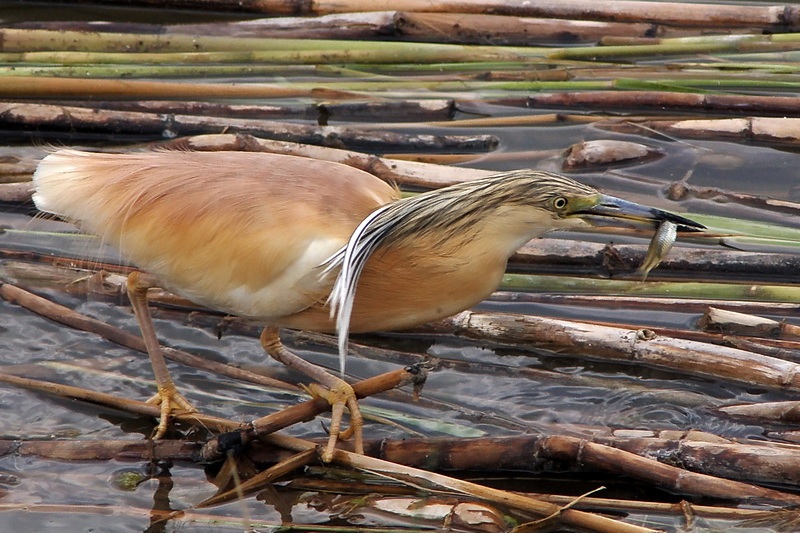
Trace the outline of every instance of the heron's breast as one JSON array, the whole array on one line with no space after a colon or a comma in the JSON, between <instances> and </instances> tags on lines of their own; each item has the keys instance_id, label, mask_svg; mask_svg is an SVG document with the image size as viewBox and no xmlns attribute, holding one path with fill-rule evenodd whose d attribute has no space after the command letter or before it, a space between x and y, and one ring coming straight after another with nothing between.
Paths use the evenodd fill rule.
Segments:
<instances>
[{"instance_id":1,"label":"heron's breast","mask_svg":"<svg viewBox=\"0 0 800 533\"><path fill-rule=\"evenodd\" d=\"M501 281L506 265L506 255L493 253L491 249L474 246L467 246L452 250L432 250L421 247L403 246L377 250L367 263L358 282L350 325L351 332L404 329L449 316L475 305L492 293ZM295 315L284 317L279 325L310 330L335 331L335 322L329 319L329 309L323 305L316 305Z\"/></svg>"}]
</instances>

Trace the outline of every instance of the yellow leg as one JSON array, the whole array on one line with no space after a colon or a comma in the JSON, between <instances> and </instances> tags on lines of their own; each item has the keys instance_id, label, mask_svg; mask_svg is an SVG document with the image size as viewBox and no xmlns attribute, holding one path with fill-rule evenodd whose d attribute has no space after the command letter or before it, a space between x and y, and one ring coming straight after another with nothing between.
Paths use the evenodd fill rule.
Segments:
<instances>
[{"instance_id":1,"label":"yellow leg","mask_svg":"<svg viewBox=\"0 0 800 533\"><path fill-rule=\"evenodd\" d=\"M313 396L322 397L331 404L332 415L328 443L321 455L323 462L329 462L332 458L338 438L347 439L351 434L354 438L354 445L356 453L364 454L363 441L363 420L360 412L355 394L351 386L343 380L331 374L322 368L311 363L294 354L284 347L279 338L277 329L268 327L263 330L260 338L262 346L269 355L280 362L307 375L323 386L312 384L308 389ZM346 431L341 431L341 423L345 407L350 411L350 428Z\"/></svg>"},{"instance_id":2,"label":"yellow leg","mask_svg":"<svg viewBox=\"0 0 800 533\"><path fill-rule=\"evenodd\" d=\"M157 282L153 276L140 272L133 272L127 278L127 290L131 304L139 324L154 373L158 392L147 402L160 405L161 413L159 424L153 436L154 439L160 439L166 432L170 414L174 412L193 412L197 411L178 391L168 371L163 354L156 336L152 320L147 303L147 289L157 286Z\"/></svg>"}]
</instances>

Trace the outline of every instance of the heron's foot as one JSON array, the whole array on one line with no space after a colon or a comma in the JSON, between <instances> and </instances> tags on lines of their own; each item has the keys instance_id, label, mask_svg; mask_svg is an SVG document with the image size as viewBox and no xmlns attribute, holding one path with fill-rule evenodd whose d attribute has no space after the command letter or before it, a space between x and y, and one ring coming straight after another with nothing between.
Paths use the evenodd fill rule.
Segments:
<instances>
[{"instance_id":1,"label":"heron's foot","mask_svg":"<svg viewBox=\"0 0 800 533\"><path fill-rule=\"evenodd\" d=\"M312 397L325 399L331 406L331 422L329 430L329 440L321 455L322 461L327 463L332 460L337 440L347 440L353 437L355 453L364 454L363 439L363 420L353 388L343 380L336 378L334 384L329 388L313 383L304 388ZM350 426L345 430L341 429L343 413L346 407L349 411L350 417Z\"/></svg>"},{"instance_id":2,"label":"heron's foot","mask_svg":"<svg viewBox=\"0 0 800 533\"><path fill-rule=\"evenodd\" d=\"M159 405L161 411L159 423L154 432L152 438L155 440L161 439L167 430L170 417L175 414L197 413L199 411L193 406L176 389L173 384L171 387L159 387L158 393L147 401L148 404Z\"/></svg>"}]
</instances>

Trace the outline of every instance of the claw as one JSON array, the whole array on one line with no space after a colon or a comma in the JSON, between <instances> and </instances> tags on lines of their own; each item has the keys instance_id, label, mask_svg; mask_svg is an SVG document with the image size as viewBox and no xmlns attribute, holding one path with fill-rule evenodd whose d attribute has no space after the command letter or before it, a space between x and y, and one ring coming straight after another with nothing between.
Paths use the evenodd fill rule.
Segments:
<instances>
[{"instance_id":1,"label":"claw","mask_svg":"<svg viewBox=\"0 0 800 533\"><path fill-rule=\"evenodd\" d=\"M315 383L303 387L314 398L323 398L331 405L331 420L328 443L321 453L321 460L326 463L332 460L337 441L342 440L354 439L354 446L356 453L364 454L363 441L363 420L354 391L351 386L342 380L338 380L332 388L327 388ZM345 430L341 430L341 424L345 408L350 412L350 426Z\"/></svg>"},{"instance_id":2,"label":"claw","mask_svg":"<svg viewBox=\"0 0 800 533\"><path fill-rule=\"evenodd\" d=\"M158 440L162 438L167 430L170 417L174 414L196 413L198 410L187 401L177 390L174 386L162 388L160 386L158 393L149 399L146 403L160 406L161 412L159 422L152 436L153 440Z\"/></svg>"}]
</instances>

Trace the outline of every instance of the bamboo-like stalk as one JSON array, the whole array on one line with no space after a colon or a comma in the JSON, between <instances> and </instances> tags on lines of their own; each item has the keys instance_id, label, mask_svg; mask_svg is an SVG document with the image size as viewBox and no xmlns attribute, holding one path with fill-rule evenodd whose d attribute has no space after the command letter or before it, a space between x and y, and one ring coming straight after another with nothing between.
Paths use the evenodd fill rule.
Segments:
<instances>
[{"instance_id":1,"label":"bamboo-like stalk","mask_svg":"<svg viewBox=\"0 0 800 533\"><path fill-rule=\"evenodd\" d=\"M68 132L72 135L101 132L123 134L148 135L157 139L179 135L189 135L229 130L254 133L260 136L287 141L315 142L340 146L357 145L376 150L389 151L393 148L440 150L490 150L495 148L498 142L496 137L487 135L455 136L407 134L384 131L359 130L346 126L312 126L285 122L179 115L168 115L138 112L90 109L79 107L18 103L0 104L0 110L7 124L19 127L41 128L36 134L42 136L44 128L57 132Z\"/></svg>"},{"instance_id":2,"label":"bamboo-like stalk","mask_svg":"<svg viewBox=\"0 0 800 533\"><path fill-rule=\"evenodd\" d=\"M499 47L483 50L468 50L457 48L458 45L437 45L457 47L452 49L427 49L424 45L420 51L411 46L396 50L385 49L384 45L406 43L382 43L380 47L368 41L357 47L354 41L352 48L343 48L341 41L321 41L322 45L296 50L277 46L278 50L209 51L143 52L65 51L61 50L33 52L7 52L0 54L0 61L11 63L95 64L148 64L152 65L229 63L283 65L309 65L329 63L348 64L402 64L417 61L422 63L443 62L467 62L509 60L520 61L535 55L533 51L524 54ZM414 43L417 47L424 43Z\"/></svg>"},{"instance_id":3,"label":"bamboo-like stalk","mask_svg":"<svg viewBox=\"0 0 800 533\"><path fill-rule=\"evenodd\" d=\"M642 296L667 296L673 298L703 298L711 300L720 300L767 301L796 303L800 302L800 288L787 283L782 285L694 282L651 282L599 279L591 279L563 276L548 276L517 274L505 275L501 287L506 290L523 291L541 291L545 290L556 293L608 294Z\"/></svg>"},{"instance_id":4,"label":"bamboo-like stalk","mask_svg":"<svg viewBox=\"0 0 800 533\"><path fill-rule=\"evenodd\" d=\"M690 30L665 27L655 28L653 24L634 22L597 22L473 13L439 13L428 11L424 13L392 11L371 11L367 12L333 14L314 17L282 17L230 22L196 23L166 25L146 24L138 25L107 23L102 26L102 31L123 33L183 34L213 36L309 39L362 39L391 37L396 40L410 40L426 42L443 42L463 44L502 44L529 45L533 42L558 43L593 42L609 36L644 37L655 34L665 37L697 32ZM98 25L79 22L46 21L38 23L20 23L12 26L17 29L41 29L63 31L98 31Z\"/></svg>"},{"instance_id":5,"label":"bamboo-like stalk","mask_svg":"<svg viewBox=\"0 0 800 533\"><path fill-rule=\"evenodd\" d=\"M434 2L427 0L352 0L345 2L334 0L316 0L312 3L302 0L261 0L244 4L222 0L170 0L166 2L154 0L125 0L125 4L151 5L230 11L242 11L280 15L323 15L335 13L394 10L463 13L499 13L518 16L537 16L575 20L650 21L681 26L707 26L711 19L718 26L749 26L792 27L797 25L798 13L790 6L756 6L701 4L682 2L643 2L627 0L614 0L590 6L580 0L552 0L533 3L521 3L514 0L441 0ZM115 4L121 0L102 0L102 3Z\"/></svg>"},{"instance_id":6,"label":"bamboo-like stalk","mask_svg":"<svg viewBox=\"0 0 800 533\"><path fill-rule=\"evenodd\" d=\"M624 80L546 81L476 81L448 80L380 79L339 81L281 83L195 83L137 80L115 80L102 78L78 79L41 76L21 76L9 75L0 77L0 96L11 98L30 98L35 97L57 99L88 97L94 98L191 99L237 99L306 97L321 99L365 99L363 92L393 92L414 98L430 97L441 99L444 92L451 98L453 92L467 93L477 91L491 92L543 90L606 90L616 87L623 88L634 83L644 86L644 82ZM701 86L711 82L678 80L671 83L676 87L684 87L689 91L694 85Z\"/></svg>"},{"instance_id":7,"label":"bamboo-like stalk","mask_svg":"<svg viewBox=\"0 0 800 533\"><path fill-rule=\"evenodd\" d=\"M800 327L795 325L766 318L714 307L709 307L700 322L700 326L705 330L717 331L737 335L778 337L783 336L796 341L800 334Z\"/></svg>"},{"instance_id":8,"label":"bamboo-like stalk","mask_svg":"<svg viewBox=\"0 0 800 533\"><path fill-rule=\"evenodd\" d=\"M737 417L760 420L767 420L773 422L795 424L800 421L800 402L796 401L786 401L784 402L766 402L754 404L744 404L723 406L718 408L719 412L723 413L732 417Z\"/></svg>"},{"instance_id":9,"label":"bamboo-like stalk","mask_svg":"<svg viewBox=\"0 0 800 533\"><path fill-rule=\"evenodd\" d=\"M537 45L551 45L595 42L608 36L631 36L644 37L659 31L647 22L597 22L544 18L504 16L478 13L438 13L428 11L424 13L408 12L398 12L395 17L395 26L402 38L409 40L466 44L486 44L524 46Z\"/></svg>"},{"instance_id":10,"label":"bamboo-like stalk","mask_svg":"<svg viewBox=\"0 0 800 533\"><path fill-rule=\"evenodd\" d=\"M706 94L660 91L592 91L590 92L568 92L532 94L523 99L497 99L490 102L495 104L539 108L550 108L555 107L601 109L635 109L640 111L649 109L658 110L708 112L729 115L744 115L748 114L785 116L800 113L800 100L793 96L777 96L758 94L739 95L733 94Z\"/></svg>"},{"instance_id":11,"label":"bamboo-like stalk","mask_svg":"<svg viewBox=\"0 0 800 533\"><path fill-rule=\"evenodd\" d=\"M420 162L396 160L386 157L380 157L360 152L279 141L261 139L248 135L217 134L187 137L173 141L163 142L163 146L177 149L262 151L315 158L347 164L371 173L389 182L400 182L409 187L442 187L467 180L490 175L491 171L476 169L450 167Z\"/></svg>"},{"instance_id":12,"label":"bamboo-like stalk","mask_svg":"<svg viewBox=\"0 0 800 533\"><path fill-rule=\"evenodd\" d=\"M101 79L82 79L12 76L7 76L0 79L0 96L6 98L112 98L135 99L241 99L307 97L312 98L352 98L363 99L363 95L310 88L287 87L275 84L255 83L191 83L136 80Z\"/></svg>"},{"instance_id":13,"label":"bamboo-like stalk","mask_svg":"<svg viewBox=\"0 0 800 533\"><path fill-rule=\"evenodd\" d=\"M21 203L29 200L31 195L31 187L29 182L22 182L20 183L0 183L0 201L12 203Z\"/></svg>"},{"instance_id":14,"label":"bamboo-like stalk","mask_svg":"<svg viewBox=\"0 0 800 533\"><path fill-rule=\"evenodd\" d=\"M44 65L19 65L0 67L0 84L3 77L25 77L94 79L95 78L126 78L130 79L147 78L166 78L170 79L187 78L234 78L239 77L248 78L256 76L277 76L286 73L287 68L282 65L255 65L246 63L227 65L211 65L207 64L197 65L170 64L166 65L137 65L113 63L112 64Z\"/></svg>"},{"instance_id":15,"label":"bamboo-like stalk","mask_svg":"<svg viewBox=\"0 0 800 533\"><path fill-rule=\"evenodd\" d=\"M794 486L798 485L798 445L757 442L742 444L706 435L695 435L672 431L658 436L596 436L592 439L600 455L617 454L609 448L626 452L623 457L637 456L660 459L662 463L679 462L695 472L691 473L676 468L663 470L668 476L656 482L680 492L688 489L677 485L678 475L686 479L697 474L696 494L708 496L701 483L711 481L715 488L724 492L723 498L745 501L760 497L790 503L798 500L796 495L755 487L753 483L775 484ZM506 470L539 472L548 470L548 461L559 460L580 467L609 467L600 463L584 464L581 454L571 455L568 450L575 451L578 443L585 446L588 441L572 436L558 435L515 435L503 437L460 439L425 438L372 440L365 443L366 455L417 468L426 467L432 470L459 471L489 471ZM166 440L151 443L128 440L103 441L50 441L14 442L15 446L4 446L4 441L0 441L0 455L13 452L17 455L76 461L121 459L191 461L198 460L202 443ZM274 448L255 443L247 456L260 463L274 462L279 459ZM632 464L627 473L640 480L652 477L654 463L642 462L637 465Z\"/></svg>"},{"instance_id":16,"label":"bamboo-like stalk","mask_svg":"<svg viewBox=\"0 0 800 533\"><path fill-rule=\"evenodd\" d=\"M543 445L549 455L558 458L578 458L581 462L620 474L635 475L673 490L685 491L709 497L734 498L749 500L800 501L800 497L745 483L724 480L710 476L688 473L684 470L644 458L632 453L576 438L559 436L548 437ZM760 457L764 457L763 451Z\"/></svg>"},{"instance_id":17,"label":"bamboo-like stalk","mask_svg":"<svg viewBox=\"0 0 800 533\"><path fill-rule=\"evenodd\" d=\"M532 493L527 490L526 494L541 500L562 505L571 504L572 508L587 510L614 512L624 512L630 514L643 513L668 515L684 514L710 519L727 519L732 520L752 518L762 518L772 511L757 509L745 509L737 507L728 507L694 504L684 500L680 505L652 501L619 499L588 496L582 496L577 499L573 496L554 494ZM287 484L289 488L307 491L320 491L328 493L359 494L369 494L374 492L374 485L366 483L360 484L350 480L339 481L324 479L297 477ZM414 494L413 489L408 489L407 494Z\"/></svg>"},{"instance_id":18,"label":"bamboo-like stalk","mask_svg":"<svg viewBox=\"0 0 800 533\"><path fill-rule=\"evenodd\" d=\"M123 78L243 78L266 77L277 78L319 75L328 78L313 82L286 82L302 87L334 87L331 78L352 80L335 82L340 89L348 85L361 90L371 88L385 90L413 87L439 89L452 86L454 92L458 91L456 83L471 83L460 90L492 86L502 81L530 81L556 83L565 83L576 76L566 68L537 69L518 64L506 63L499 64L500 69L487 71L487 67L496 67L497 63L473 65L462 63L433 63L427 74L420 65L418 74L392 78L381 74L382 67L394 71L403 70L405 63L378 64L374 63L360 64L353 63L343 66L326 65L319 62L326 59L309 56L303 65L283 64L284 56L275 64L254 64L250 62L195 63L161 62L162 58L150 55L140 57L120 58L121 62L64 64L42 63L19 64L12 62L7 66L0 68L0 76L25 77ZM696 74L660 71L659 75L668 79L683 77L696 83L704 77L704 73L695 70ZM707 71L705 78L736 78L736 74ZM583 74L584 83L592 80L588 73L597 72L584 69L576 74ZM609 75L597 74L593 77L606 80L616 74L610 71ZM141 59L140 65L125 60ZM493 81L480 83L488 78ZM778 76L772 76L778 82Z\"/></svg>"},{"instance_id":19,"label":"bamboo-like stalk","mask_svg":"<svg viewBox=\"0 0 800 533\"><path fill-rule=\"evenodd\" d=\"M382 42L378 47L373 41L347 41L324 39L302 39L236 38L196 35L165 35L98 32L0 29L0 52L26 54L57 52L71 52L63 57L80 57L84 53L112 54L119 53L121 58L131 54L185 54L198 61L207 61L211 58L244 61L277 61L283 63L300 63L308 61L328 63L335 57L340 62L393 62L398 63L441 61L454 61L517 60L542 54L540 49L527 47L469 46L427 43ZM165 56L174 61L181 56ZM343 61L343 57L350 57L354 61Z\"/></svg>"},{"instance_id":20,"label":"bamboo-like stalk","mask_svg":"<svg viewBox=\"0 0 800 533\"><path fill-rule=\"evenodd\" d=\"M335 121L396 122L442 121L453 118L455 101L447 99L432 100L373 100L314 103L305 105L280 105L226 104L217 102L160 100L136 101L77 101L43 102L51 105L85 107L94 109L142 112L147 113L192 115L264 120L287 118L308 120L323 126Z\"/></svg>"},{"instance_id":21,"label":"bamboo-like stalk","mask_svg":"<svg viewBox=\"0 0 800 533\"><path fill-rule=\"evenodd\" d=\"M655 131L661 131L673 136L685 138L705 138L732 139L742 141L757 141L766 143L785 144L800 144L800 118L788 117L770 117L748 116L737 118L712 119L664 120L649 120L636 124L640 127L645 127ZM598 124L598 128L619 129L620 121L612 121L606 124ZM621 128L630 128L629 123Z\"/></svg>"},{"instance_id":22,"label":"bamboo-like stalk","mask_svg":"<svg viewBox=\"0 0 800 533\"><path fill-rule=\"evenodd\" d=\"M544 349L556 351L568 350L573 354L600 360L632 361L649 366L700 376L780 390L800 390L800 365L771 357L736 349L694 341L664 338L646 329L634 330L517 314L497 314L466 311L430 326L429 331L453 333L479 339L511 344L524 343Z\"/></svg>"},{"instance_id":23,"label":"bamboo-like stalk","mask_svg":"<svg viewBox=\"0 0 800 533\"><path fill-rule=\"evenodd\" d=\"M789 33L780 36L745 34L716 36L686 37L654 40L647 40L647 44L625 44L619 45L611 44L599 47L580 47L559 49L546 55L549 59L607 59L675 55L698 54L702 53L711 54L727 52L776 52L797 50L800 39L798 34Z\"/></svg>"},{"instance_id":24,"label":"bamboo-like stalk","mask_svg":"<svg viewBox=\"0 0 800 533\"><path fill-rule=\"evenodd\" d=\"M693 435L682 432L656 436L640 436L598 435L592 438L593 443L599 445L601 454L609 447L642 457L656 458L665 463L678 463L695 472L710 476L737 480L748 483L781 484L793 487L800 483L800 471L797 466L800 447L793 445L777 445L757 442L742 444L707 435ZM565 459L572 465L580 465L584 459L579 452L574 455L558 452L551 454L551 444L558 450L561 446L584 445L588 442L578 437L561 435L527 435L519 436L456 440L442 439L407 439L402 441L386 440L379 448L376 442L365 447L370 455L380 449L379 457L395 462L414 465L423 464L426 458L441 458L436 469L455 470L511 470L536 471L544 467L542 463L555 459ZM742 500L752 499L756 494L733 483L726 488L730 497ZM634 477L642 479L651 476L652 470L646 466L641 470L634 466ZM670 483L678 481L676 477L669 475ZM717 480L718 486L725 487L725 481ZM791 501L798 496L784 495ZM670 488L680 490L676 485Z\"/></svg>"},{"instance_id":25,"label":"bamboo-like stalk","mask_svg":"<svg viewBox=\"0 0 800 533\"><path fill-rule=\"evenodd\" d=\"M707 277L725 281L734 275L740 283L746 280L761 283L771 278L783 281L791 279L800 267L800 256L792 253L759 252L751 251L746 252L726 249L695 248L686 246L673 248L647 280L675 281L675 277L687 280L696 279L698 272L706 273ZM601 275L631 274L643 259L645 250L643 245L615 245L611 249L607 244L548 238L541 238L529 242L517 251L510 259L511 266L516 270L534 271L539 268L544 271L564 273L590 270ZM617 262L610 264L606 259L606 254L612 249ZM653 294L664 294L657 287L653 287ZM634 284L628 285L633 293L638 287ZM660 274L668 274L670 278L658 277ZM648 287L642 286L642 290L646 292ZM787 227L787 231L798 231Z\"/></svg>"},{"instance_id":26,"label":"bamboo-like stalk","mask_svg":"<svg viewBox=\"0 0 800 533\"><path fill-rule=\"evenodd\" d=\"M213 438L205 444L200 452L203 461L214 462L225 458L232 448L248 444L256 439L264 437L282 429L309 419L330 409L330 403L322 398L314 398L305 402L289 407L278 412L261 417L229 434ZM428 373L420 366L415 366L386 373L354 384L353 389L356 395L360 399L402 386L409 383L413 383L416 389L422 386Z\"/></svg>"},{"instance_id":27,"label":"bamboo-like stalk","mask_svg":"<svg viewBox=\"0 0 800 533\"><path fill-rule=\"evenodd\" d=\"M523 293L500 291L490 297L493 301L502 302L518 302L598 308L624 308L632 310L642 310L647 309L663 311L673 310L679 308L684 312L702 314L713 301L699 298L628 296L548 293L528 292ZM742 301L713 302L716 305L722 305L726 308L746 313L760 313L778 316L794 316L800 309L800 305L794 303L778 302Z\"/></svg>"}]
</instances>

